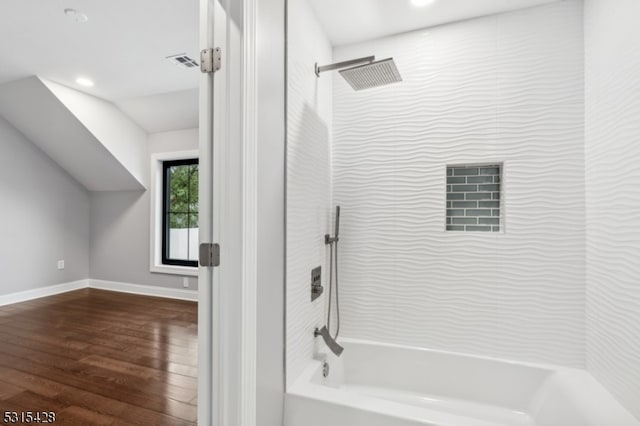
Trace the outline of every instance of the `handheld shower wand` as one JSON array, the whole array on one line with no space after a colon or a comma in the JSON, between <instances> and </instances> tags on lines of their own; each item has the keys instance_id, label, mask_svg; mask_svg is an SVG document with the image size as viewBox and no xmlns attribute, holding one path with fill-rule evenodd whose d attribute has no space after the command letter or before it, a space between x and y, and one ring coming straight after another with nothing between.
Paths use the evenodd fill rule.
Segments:
<instances>
[{"instance_id":1,"label":"handheld shower wand","mask_svg":"<svg viewBox=\"0 0 640 426\"><path fill-rule=\"evenodd\" d=\"M335 227L335 240L337 243L339 234L340 214L340 207L338 204L336 207Z\"/></svg>"},{"instance_id":2,"label":"handheld shower wand","mask_svg":"<svg viewBox=\"0 0 640 426\"><path fill-rule=\"evenodd\" d=\"M340 327L339 295L338 288L338 249L339 233L340 211L340 206L336 206L336 210L334 234L333 238L329 234L325 234L325 244L330 245L329 291L329 302L327 318L327 325L320 330L316 329L313 336L322 336L325 342L332 352L338 356L342 353L343 349L336 341L339 335ZM331 315L332 295L334 271L334 264L335 266L336 307L337 325L335 337L331 337Z\"/></svg>"},{"instance_id":3,"label":"handheld shower wand","mask_svg":"<svg viewBox=\"0 0 640 426\"><path fill-rule=\"evenodd\" d=\"M334 231L334 237L331 237L330 234L325 234L325 244L329 245L330 244L337 243L339 239L339 234L340 212L340 208L339 204L336 208L335 224Z\"/></svg>"}]
</instances>

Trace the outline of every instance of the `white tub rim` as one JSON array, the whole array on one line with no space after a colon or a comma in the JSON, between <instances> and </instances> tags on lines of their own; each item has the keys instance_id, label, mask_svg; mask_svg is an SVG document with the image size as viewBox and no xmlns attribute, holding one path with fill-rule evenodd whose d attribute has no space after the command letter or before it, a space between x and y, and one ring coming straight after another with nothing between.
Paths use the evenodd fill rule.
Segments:
<instances>
[{"instance_id":1,"label":"white tub rim","mask_svg":"<svg viewBox=\"0 0 640 426\"><path fill-rule=\"evenodd\" d=\"M313 359L287 392L290 397L312 400L318 400L323 402L415 422L422 425L473 426L496 426L497 423L445 412L423 407L415 407L405 404L332 387L315 381L314 377L319 375L326 357L331 364L331 355L321 353L318 359ZM606 412L616 413L616 419L620 419L620 425L640 426L640 422L627 411L586 369L526 361L504 359L497 357L418 347L407 345L351 338L341 338L338 342L345 345L345 353L351 344L415 351L444 356L452 356L499 363L518 367L533 368L549 375L546 380L567 380L585 385L571 390L576 392L575 399L582 408L596 420L589 425L601 425L603 420L608 418L600 410L588 404L584 405L584 400L592 399L588 392L594 392L597 400L607 407ZM597 383L598 388L592 387L593 383Z\"/></svg>"}]
</instances>

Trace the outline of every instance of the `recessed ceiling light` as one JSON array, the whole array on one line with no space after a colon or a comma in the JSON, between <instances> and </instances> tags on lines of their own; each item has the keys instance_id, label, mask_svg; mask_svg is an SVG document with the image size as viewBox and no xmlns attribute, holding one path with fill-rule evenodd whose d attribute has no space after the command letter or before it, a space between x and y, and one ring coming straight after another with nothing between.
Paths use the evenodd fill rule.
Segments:
<instances>
[{"instance_id":1,"label":"recessed ceiling light","mask_svg":"<svg viewBox=\"0 0 640 426\"><path fill-rule=\"evenodd\" d=\"M412 4L417 7L424 7L429 5L435 2L435 0L411 0Z\"/></svg>"},{"instance_id":2,"label":"recessed ceiling light","mask_svg":"<svg viewBox=\"0 0 640 426\"><path fill-rule=\"evenodd\" d=\"M76 79L76 83L82 86L87 87L92 87L94 86L94 82L88 78L80 77Z\"/></svg>"},{"instance_id":3,"label":"recessed ceiling light","mask_svg":"<svg viewBox=\"0 0 640 426\"><path fill-rule=\"evenodd\" d=\"M88 16L85 14L77 10L70 8L66 8L68 9L64 9L64 11L65 15L74 20L75 22L80 23L84 23L88 21Z\"/></svg>"}]
</instances>

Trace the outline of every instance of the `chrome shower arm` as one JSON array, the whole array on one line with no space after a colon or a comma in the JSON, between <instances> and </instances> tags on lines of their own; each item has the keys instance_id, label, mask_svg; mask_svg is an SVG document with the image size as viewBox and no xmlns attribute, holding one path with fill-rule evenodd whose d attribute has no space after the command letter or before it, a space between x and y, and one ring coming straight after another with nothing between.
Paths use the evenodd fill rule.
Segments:
<instances>
[{"instance_id":1,"label":"chrome shower arm","mask_svg":"<svg viewBox=\"0 0 640 426\"><path fill-rule=\"evenodd\" d=\"M376 60L374 55L366 57L345 61L331 64L323 66L319 66L316 62L315 67L315 74L319 77L321 73L327 71L331 71L353 66L358 65L365 63L370 63Z\"/></svg>"}]
</instances>

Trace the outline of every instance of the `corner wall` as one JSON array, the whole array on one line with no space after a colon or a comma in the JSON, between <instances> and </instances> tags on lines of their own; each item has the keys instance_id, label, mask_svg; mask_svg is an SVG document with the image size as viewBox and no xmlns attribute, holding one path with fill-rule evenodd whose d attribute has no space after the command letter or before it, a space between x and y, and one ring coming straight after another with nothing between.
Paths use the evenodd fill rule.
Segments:
<instances>
[{"instance_id":1,"label":"corner wall","mask_svg":"<svg viewBox=\"0 0 640 426\"><path fill-rule=\"evenodd\" d=\"M587 369L604 385L640 420L640 167L640 33L638 29L640 18L640 3L636 0L585 0L586 85L586 128L587 278Z\"/></svg>"},{"instance_id":2,"label":"corner wall","mask_svg":"<svg viewBox=\"0 0 640 426\"><path fill-rule=\"evenodd\" d=\"M90 208L89 195L86 189L4 119L0 116L0 198L2 205L0 216L0 269L2 276L0 295L4 295L64 283L87 279L89 275L89 214ZM57 270L57 260L65 260L65 270Z\"/></svg>"},{"instance_id":3,"label":"corner wall","mask_svg":"<svg viewBox=\"0 0 640 426\"><path fill-rule=\"evenodd\" d=\"M90 273L92 279L153 286L182 289L183 276L157 273L151 273L149 269L150 247L150 191L114 191L112 192L91 192L91 240ZM149 135L145 182L150 180L151 154L198 149L198 129L190 129ZM189 277L189 290L197 290L197 277Z\"/></svg>"},{"instance_id":4,"label":"corner wall","mask_svg":"<svg viewBox=\"0 0 640 426\"><path fill-rule=\"evenodd\" d=\"M379 58L394 57L404 82L356 93L337 74L334 78L333 202L342 206L340 282L341 294L342 336L499 357L585 367L585 216L584 183L583 14L581 1L568 0L539 7L442 26L335 49L334 61L374 54ZM447 164L490 163L504 161L505 234L445 232L445 168Z\"/></svg>"},{"instance_id":5,"label":"corner wall","mask_svg":"<svg viewBox=\"0 0 640 426\"><path fill-rule=\"evenodd\" d=\"M288 43L287 152L287 223L286 227L287 243L286 339L287 386L291 385L307 365L314 352L313 328L322 326L325 321L325 296L321 297L312 303L310 299L311 269L322 266L322 283L327 291L328 267L324 235L330 232L331 216L331 179L330 164L332 92L332 73L322 74L318 79L314 72L314 63L327 64L332 62L332 47L306 0L288 0Z\"/></svg>"}]
</instances>

